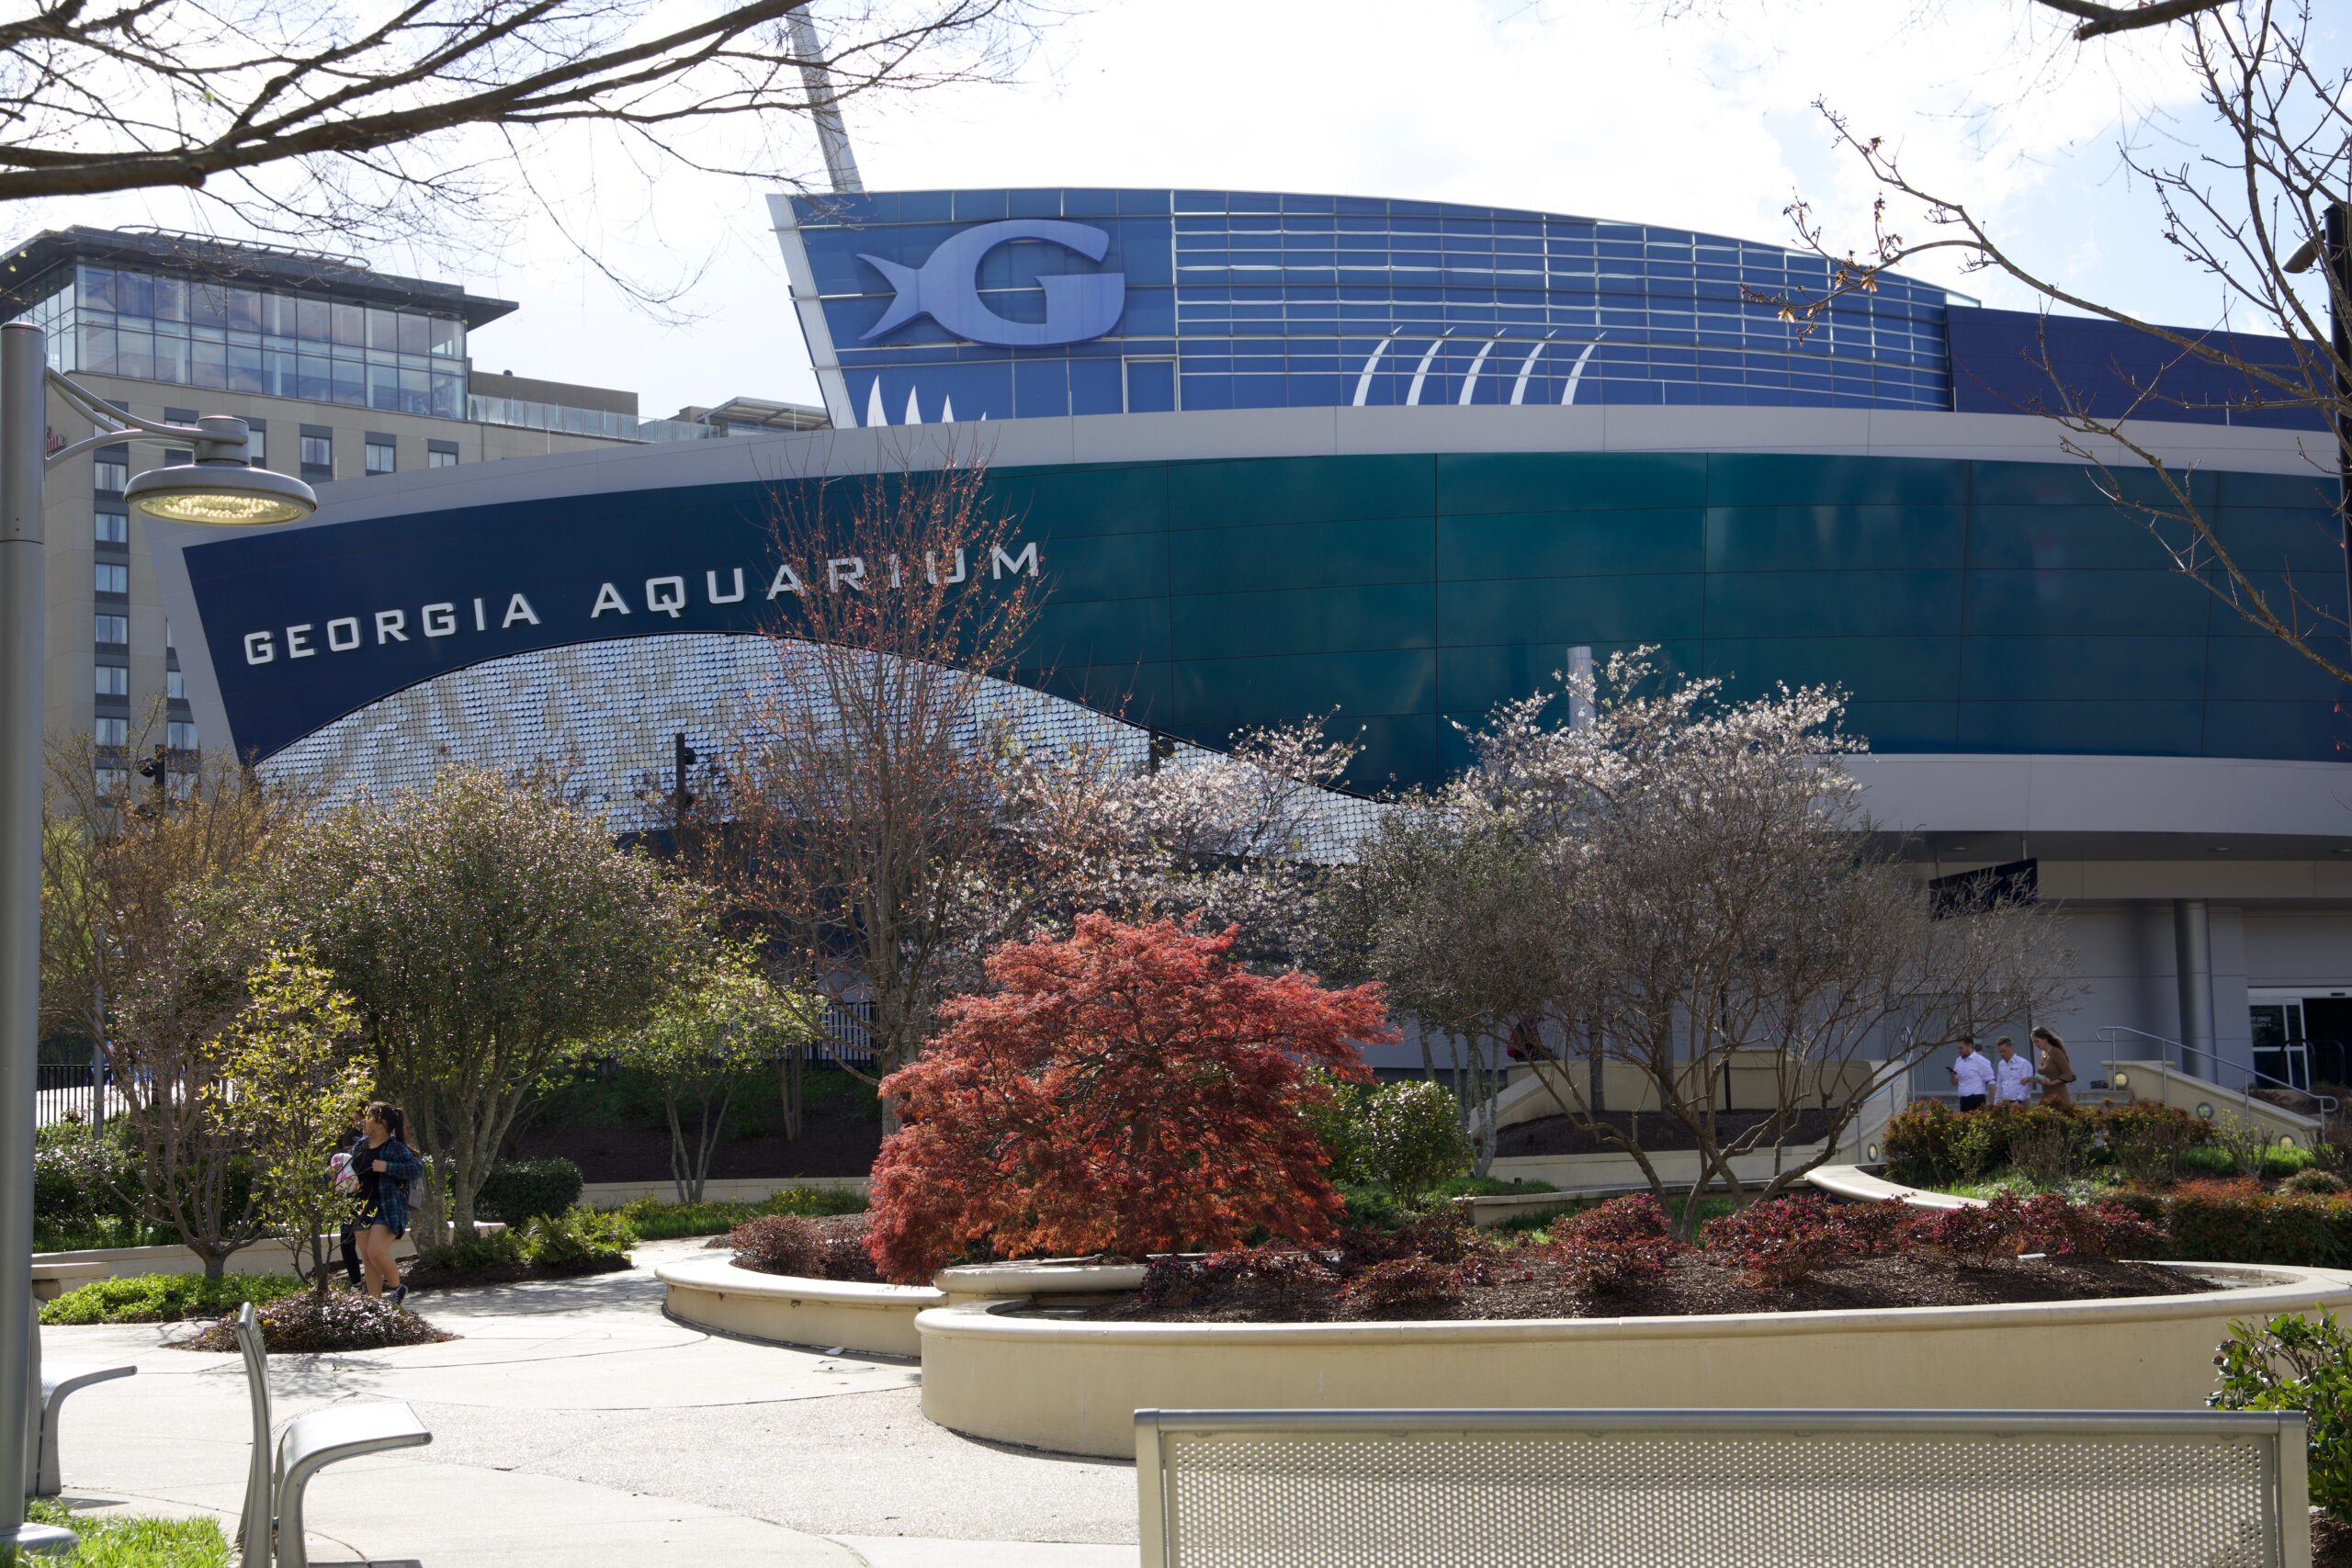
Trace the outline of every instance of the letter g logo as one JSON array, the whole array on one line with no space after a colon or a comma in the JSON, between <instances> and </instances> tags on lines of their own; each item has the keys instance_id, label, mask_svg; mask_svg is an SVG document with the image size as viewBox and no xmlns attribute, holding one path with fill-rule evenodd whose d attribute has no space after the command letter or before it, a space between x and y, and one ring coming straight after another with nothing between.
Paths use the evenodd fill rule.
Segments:
<instances>
[{"instance_id":1,"label":"letter g logo","mask_svg":"<svg viewBox=\"0 0 2352 1568\"><path fill-rule=\"evenodd\" d=\"M1043 321L1012 321L990 310L978 297L977 274L986 254L1002 243L1023 239L1046 241L1099 262L1108 250L1108 234L1095 227L1059 220L1021 220L983 224L959 232L940 244L918 269L863 253L860 258L875 266L897 291L888 309L860 341L873 341L921 314L929 314L948 331L967 341L992 345L1022 347L1073 344L1102 335L1114 325L1124 307L1125 273L1045 276L1037 280L1047 303Z\"/></svg>"}]
</instances>

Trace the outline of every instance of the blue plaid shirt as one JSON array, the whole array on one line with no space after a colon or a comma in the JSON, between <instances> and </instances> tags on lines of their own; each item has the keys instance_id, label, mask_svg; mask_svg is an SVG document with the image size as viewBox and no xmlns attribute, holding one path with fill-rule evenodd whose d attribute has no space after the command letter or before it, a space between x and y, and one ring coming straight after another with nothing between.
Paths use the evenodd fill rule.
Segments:
<instances>
[{"instance_id":1,"label":"blue plaid shirt","mask_svg":"<svg viewBox=\"0 0 2352 1568\"><path fill-rule=\"evenodd\" d=\"M370 1147L364 1134L350 1150L350 1168L360 1179L363 1205L395 1233L404 1232L408 1224L410 1184L423 1175L423 1162L398 1138L390 1138L380 1145ZM386 1169L379 1174L372 1168L377 1160L384 1161Z\"/></svg>"}]
</instances>

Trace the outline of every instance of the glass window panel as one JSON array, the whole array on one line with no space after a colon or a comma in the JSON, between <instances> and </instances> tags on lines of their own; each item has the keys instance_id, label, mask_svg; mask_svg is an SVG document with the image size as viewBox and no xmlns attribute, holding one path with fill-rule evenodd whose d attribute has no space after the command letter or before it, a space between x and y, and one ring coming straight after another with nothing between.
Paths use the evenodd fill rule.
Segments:
<instances>
[{"instance_id":1,"label":"glass window panel","mask_svg":"<svg viewBox=\"0 0 2352 1568\"><path fill-rule=\"evenodd\" d=\"M332 437L307 435L300 436L300 461L306 466L332 466L333 457Z\"/></svg>"},{"instance_id":2,"label":"glass window panel","mask_svg":"<svg viewBox=\"0 0 2352 1568\"><path fill-rule=\"evenodd\" d=\"M367 402L366 365L338 360L333 362L334 387L333 401L363 407Z\"/></svg>"},{"instance_id":3,"label":"glass window panel","mask_svg":"<svg viewBox=\"0 0 2352 1568\"><path fill-rule=\"evenodd\" d=\"M297 300L297 335L316 342L324 342L330 338L330 306L322 299L304 298Z\"/></svg>"},{"instance_id":4,"label":"glass window panel","mask_svg":"<svg viewBox=\"0 0 2352 1568\"><path fill-rule=\"evenodd\" d=\"M189 384L204 388L225 389L227 384L227 345L223 343L197 339L190 343L190 367Z\"/></svg>"},{"instance_id":5,"label":"glass window panel","mask_svg":"<svg viewBox=\"0 0 2352 1568\"><path fill-rule=\"evenodd\" d=\"M383 442L371 439L365 443L365 471L369 475L391 473L396 470L396 445L391 442Z\"/></svg>"},{"instance_id":6,"label":"glass window panel","mask_svg":"<svg viewBox=\"0 0 2352 1568\"><path fill-rule=\"evenodd\" d=\"M100 509L94 513L94 539L98 544L128 545L128 520L126 512Z\"/></svg>"},{"instance_id":7,"label":"glass window panel","mask_svg":"<svg viewBox=\"0 0 2352 1568\"><path fill-rule=\"evenodd\" d=\"M392 310L370 307L368 310L368 347L396 352L398 347L398 315Z\"/></svg>"},{"instance_id":8,"label":"glass window panel","mask_svg":"<svg viewBox=\"0 0 2352 1568\"><path fill-rule=\"evenodd\" d=\"M431 332L430 322L425 316L410 313L398 317L398 348L403 354L424 355L428 352Z\"/></svg>"},{"instance_id":9,"label":"glass window panel","mask_svg":"<svg viewBox=\"0 0 2352 1568\"><path fill-rule=\"evenodd\" d=\"M109 310L115 309L114 274L111 269L85 266L79 270L80 299L85 303Z\"/></svg>"},{"instance_id":10,"label":"glass window panel","mask_svg":"<svg viewBox=\"0 0 2352 1568\"><path fill-rule=\"evenodd\" d=\"M264 391L263 352L258 346L247 346L232 344L228 349L229 389L257 393Z\"/></svg>"},{"instance_id":11,"label":"glass window panel","mask_svg":"<svg viewBox=\"0 0 2352 1568\"><path fill-rule=\"evenodd\" d=\"M99 615L94 617L94 640L101 644L119 645L128 644L128 619L123 615Z\"/></svg>"},{"instance_id":12,"label":"glass window panel","mask_svg":"<svg viewBox=\"0 0 2352 1568\"><path fill-rule=\"evenodd\" d=\"M302 400L315 401L331 400L333 393L332 364L324 355L306 353L300 355L298 361L299 395Z\"/></svg>"},{"instance_id":13,"label":"glass window panel","mask_svg":"<svg viewBox=\"0 0 2352 1568\"><path fill-rule=\"evenodd\" d=\"M113 328L85 321L79 325L77 338L77 366L84 373L116 374L117 357L117 337Z\"/></svg>"},{"instance_id":14,"label":"glass window panel","mask_svg":"<svg viewBox=\"0 0 2352 1568\"><path fill-rule=\"evenodd\" d=\"M95 667L95 694L102 696L125 696L128 693L128 672L124 666L101 664Z\"/></svg>"},{"instance_id":15,"label":"glass window panel","mask_svg":"<svg viewBox=\"0 0 2352 1568\"><path fill-rule=\"evenodd\" d=\"M187 287L189 321L194 325L217 328L225 326L228 291L224 285L192 281Z\"/></svg>"},{"instance_id":16,"label":"glass window panel","mask_svg":"<svg viewBox=\"0 0 2352 1568\"><path fill-rule=\"evenodd\" d=\"M367 309L360 305L337 302L330 307L333 320L332 340L338 344L365 346Z\"/></svg>"},{"instance_id":17,"label":"glass window panel","mask_svg":"<svg viewBox=\"0 0 2352 1568\"><path fill-rule=\"evenodd\" d=\"M166 698L185 700L187 696L185 676L182 671L175 669L165 671Z\"/></svg>"},{"instance_id":18,"label":"glass window panel","mask_svg":"<svg viewBox=\"0 0 2352 1568\"><path fill-rule=\"evenodd\" d=\"M428 450L428 468L436 468L458 466L459 459L458 452L435 447Z\"/></svg>"},{"instance_id":19,"label":"glass window panel","mask_svg":"<svg viewBox=\"0 0 2352 1568\"><path fill-rule=\"evenodd\" d=\"M153 337L149 332L119 329L117 335L116 373L124 377L144 379L153 379Z\"/></svg>"},{"instance_id":20,"label":"glass window panel","mask_svg":"<svg viewBox=\"0 0 2352 1568\"><path fill-rule=\"evenodd\" d=\"M150 280L153 313L157 320L184 323L187 314L187 286L183 280L170 277L157 276Z\"/></svg>"},{"instance_id":21,"label":"glass window panel","mask_svg":"<svg viewBox=\"0 0 2352 1568\"><path fill-rule=\"evenodd\" d=\"M264 330L262 305L264 296L255 290L247 288L232 288L227 291L227 315L226 325L232 329L256 333Z\"/></svg>"},{"instance_id":22,"label":"glass window panel","mask_svg":"<svg viewBox=\"0 0 2352 1568\"><path fill-rule=\"evenodd\" d=\"M368 406L379 410L397 411L400 405L399 373L396 367L386 365L371 365L367 367L368 378Z\"/></svg>"},{"instance_id":23,"label":"glass window panel","mask_svg":"<svg viewBox=\"0 0 2352 1568\"><path fill-rule=\"evenodd\" d=\"M402 367L399 372L400 399L399 405L401 412L421 415L431 413L431 378L425 370Z\"/></svg>"},{"instance_id":24,"label":"glass window panel","mask_svg":"<svg viewBox=\"0 0 2352 1568\"><path fill-rule=\"evenodd\" d=\"M148 275L128 272L117 273L115 288L116 307L122 313L152 318L153 313L153 280Z\"/></svg>"},{"instance_id":25,"label":"glass window panel","mask_svg":"<svg viewBox=\"0 0 2352 1568\"><path fill-rule=\"evenodd\" d=\"M462 321L455 318L435 317L430 319L430 353L447 356L463 355L464 348L464 331Z\"/></svg>"},{"instance_id":26,"label":"glass window panel","mask_svg":"<svg viewBox=\"0 0 2352 1568\"><path fill-rule=\"evenodd\" d=\"M94 566L94 591L97 592L123 594L128 592L128 568L125 564L101 561Z\"/></svg>"},{"instance_id":27,"label":"glass window panel","mask_svg":"<svg viewBox=\"0 0 2352 1568\"><path fill-rule=\"evenodd\" d=\"M153 339L153 378L160 381L185 384L190 380L189 342L186 337L170 336L159 332Z\"/></svg>"},{"instance_id":28,"label":"glass window panel","mask_svg":"<svg viewBox=\"0 0 2352 1568\"><path fill-rule=\"evenodd\" d=\"M266 350L264 355L264 390L270 395L288 398L300 397L297 355L292 353L276 350Z\"/></svg>"},{"instance_id":29,"label":"glass window panel","mask_svg":"<svg viewBox=\"0 0 2352 1568\"><path fill-rule=\"evenodd\" d=\"M127 743L127 719L120 717L101 717L95 720L93 737L96 744L100 746L119 747Z\"/></svg>"},{"instance_id":30,"label":"glass window panel","mask_svg":"<svg viewBox=\"0 0 2352 1568\"><path fill-rule=\"evenodd\" d=\"M197 726L193 722L174 720L167 722L167 746L174 750L196 750L198 744Z\"/></svg>"}]
</instances>

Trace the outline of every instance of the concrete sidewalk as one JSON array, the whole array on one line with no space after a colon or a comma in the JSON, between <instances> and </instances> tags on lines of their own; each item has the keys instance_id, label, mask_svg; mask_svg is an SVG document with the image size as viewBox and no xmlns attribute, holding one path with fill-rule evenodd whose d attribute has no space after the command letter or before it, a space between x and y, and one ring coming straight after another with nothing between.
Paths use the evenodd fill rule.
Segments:
<instances>
[{"instance_id":1,"label":"concrete sidewalk","mask_svg":"<svg viewBox=\"0 0 2352 1568\"><path fill-rule=\"evenodd\" d=\"M272 1358L278 1419L346 1399L395 1398L411 1402L435 1436L431 1447L329 1468L309 1488L313 1562L471 1568L473 1564L755 1563L791 1568L1134 1568L1136 1496L1131 1466L1043 1455L962 1438L922 1419L913 1364L758 1345L707 1335L664 1318L651 1267L700 1243L647 1244L630 1274L414 1297L411 1304L461 1338L441 1345L340 1356ZM170 1514L211 1513L232 1529L243 1493L250 1421L243 1371L235 1357L179 1351L162 1343L175 1327L44 1328L44 1355L62 1360L136 1360L139 1376L83 1391L67 1404L62 1438L66 1499L72 1506Z\"/></svg>"}]
</instances>

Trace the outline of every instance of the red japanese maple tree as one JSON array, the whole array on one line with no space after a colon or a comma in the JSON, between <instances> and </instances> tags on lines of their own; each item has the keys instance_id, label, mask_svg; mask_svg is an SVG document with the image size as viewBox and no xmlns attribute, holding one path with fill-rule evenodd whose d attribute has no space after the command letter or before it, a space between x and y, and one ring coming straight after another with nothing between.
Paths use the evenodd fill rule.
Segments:
<instances>
[{"instance_id":1,"label":"red japanese maple tree","mask_svg":"<svg viewBox=\"0 0 2352 1568\"><path fill-rule=\"evenodd\" d=\"M886 1140L874 1169L868 1248L886 1279L918 1281L980 1240L1007 1257L1109 1252L1137 1258L1158 1250L1230 1247L1254 1228L1302 1242L1329 1235L1341 1202L1324 1172L1328 1156L1299 1111L1318 1091L1306 1073L1316 1066L1350 1079L1368 1078L1356 1044L1395 1040L1377 986L1329 989L1307 975L1255 976L1229 960L1233 933L1205 934L1166 919L1140 927L1091 913L1068 941L1004 944L987 960L992 992L949 1000L945 1026L919 1059L882 1083L899 1101L903 1124Z\"/></svg>"}]
</instances>

